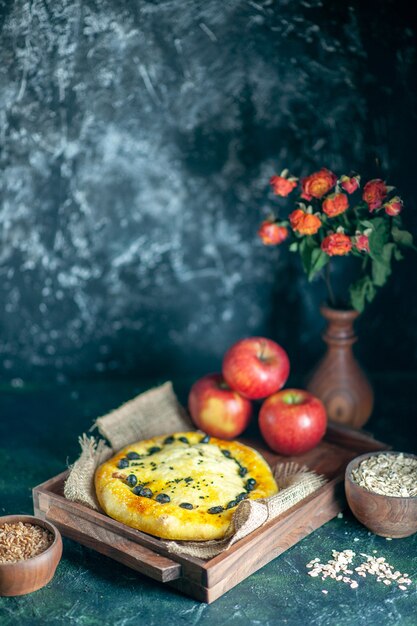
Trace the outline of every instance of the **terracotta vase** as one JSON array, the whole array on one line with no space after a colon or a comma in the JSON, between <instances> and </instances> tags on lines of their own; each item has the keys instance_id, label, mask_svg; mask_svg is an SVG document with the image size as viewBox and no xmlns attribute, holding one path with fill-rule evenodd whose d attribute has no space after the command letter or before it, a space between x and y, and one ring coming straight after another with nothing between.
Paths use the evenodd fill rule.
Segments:
<instances>
[{"instance_id":1,"label":"terracotta vase","mask_svg":"<svg viewBox=\"0 0 417 626\"><path fill-rule=\"evenodd\" d=\"M312 372L307 385L308 390L322 400L326 407L329 419L359 429L370 417L373 407L373 390L366 376L354 356L352 348L353 343L357 341L353 326L355 320L359 314L354 310L336 310L323 305L320 310L323 316L329 323L322 337L327 345L327 350L324 356Z\"/></svg>"}]
</instances>

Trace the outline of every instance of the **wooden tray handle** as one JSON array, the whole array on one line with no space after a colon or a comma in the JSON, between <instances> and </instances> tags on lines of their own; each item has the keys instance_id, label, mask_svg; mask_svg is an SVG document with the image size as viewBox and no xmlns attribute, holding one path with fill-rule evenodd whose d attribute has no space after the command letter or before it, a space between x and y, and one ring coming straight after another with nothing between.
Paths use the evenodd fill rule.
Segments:
<instances>
[{"instance_id":1,"label":"wooden tray handle","mask_svg":"<svg viewBox=\"0 0 417 626\"><path fill-rule=\"evenodd\" d=\"M43 517L54 524L65 536L124 564L131 568L160 582L166 582L176 580L181 577L181 565L178 563L126 538L122 537L103 527L74 515L64 509L52 505L45 511L40 512Z\"/></svg>"},{"instance_id":2,"label":"wooden tray handle","mask_svg":"<svg viewBox=\"0 0 417 626\"><path fill-rule=\"evenodd\" d=\"M363 430L355 430L347 426L329 420L328 427L325 436L325 440L341 447L351 449L356 451L358 455L366 452L384 450L391 448L386 444L375 439L371 433Z\"/></svg>"}]
</instances>

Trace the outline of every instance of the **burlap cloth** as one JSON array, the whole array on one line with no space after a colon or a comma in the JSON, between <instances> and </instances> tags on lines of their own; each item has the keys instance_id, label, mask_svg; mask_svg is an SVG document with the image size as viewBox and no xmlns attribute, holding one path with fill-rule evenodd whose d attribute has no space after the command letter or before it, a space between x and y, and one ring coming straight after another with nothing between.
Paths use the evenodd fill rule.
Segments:
<instances>
[{"instance_id":1,"label":"burlap cloth","mask_svg":"<svg viewBox=\"0 0 417 626\"><path fill-rule=\"evenodd\" d=\"M71 467L64 489L64 494L67 499L83 504L95 510L100 510L95 494L94 483L94 474L97 467L120 449L131 443L156 436L195 429L183 407L179 404L170 381L137 396L117 409L95 420L92 428L97 427L100 434L108 440L110 446L103 440L84 434L80 437L81 455ZM325 482L324 478L306 468L293 463L281 463L275 469L274 474L280 489L278 494L269 498L260 500L244 500L237 507L225 538L221 540L194 542L180 542L161 540L164 546L173 553L186 554L204 559L212 558L268 521L277 517L314 492Z\"/></svg>"}]
</instances>

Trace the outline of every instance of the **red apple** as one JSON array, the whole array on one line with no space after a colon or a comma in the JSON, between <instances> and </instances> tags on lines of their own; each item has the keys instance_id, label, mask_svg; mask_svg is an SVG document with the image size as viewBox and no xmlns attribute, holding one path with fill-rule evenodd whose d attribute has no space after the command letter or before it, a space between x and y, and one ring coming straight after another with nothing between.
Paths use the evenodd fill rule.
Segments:
<instances>
[{"instance_id":1,"label":"red apple","mask_svg":"<svg viewBox=\"0 0 417 626\"><path fill-rule=\"evenodd\" d=\"M262 405L259 415L259 424L262 435L269 446L276 452L283 455L295 455L302 454L315 447L323 437L327 427L327 417L325 408L322 402L307 391L295 389L285 389L266 399Z\"/></svg>"},{"instance_id":2,"label":"red apple","mask_svg":"<svg viewBox=\"0 0 417 626\"><path fill-rule=\"evenodd\" d=\"M283 387L289 375L290 364L287 354L283 348L273 341L262 337L251 337L237 342L228 350L224 357L222 371L227 384L246 398L255 399L265 398Z\"/></svg>"},{"instance_id":3,"label":"red apple","mask_svg":"<svg viewBox=\"0 0 417 626\"><path fill-rule=\"evenodd\" d=\"M196 426L209 435L225 439L233 439L244 431L249 423L252 411L251 402L234 391L226 384L221 374L210 374L198 380L192 387L189 394L188 405L191 416Z\"/></svg>"}]
</instances>

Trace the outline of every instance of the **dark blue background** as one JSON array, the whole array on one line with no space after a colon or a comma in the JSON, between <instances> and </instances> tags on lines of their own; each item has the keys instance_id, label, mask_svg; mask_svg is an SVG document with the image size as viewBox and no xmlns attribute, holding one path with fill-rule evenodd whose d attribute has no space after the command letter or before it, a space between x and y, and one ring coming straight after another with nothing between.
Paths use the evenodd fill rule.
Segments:
<instances>
[{"instance_id":1,"label":"dark blue background","mask_svg":"<svg viewBox=\"0 0 417 626\"><path fill-rule=\"evenodd\" d=\"M282 249L265 249L256 238L257 224L275 201L268 191L269 176L286 165L299 176L324 165L342 174L354 169L370 176L381 176L397 186L405 201L404 216L408 227L416 232L415 168L416 134L416 28L405 2L382 0L373 2L198 0L60 0L0 1L1 48L0 53L0 376L9 381L133 373L143 375L198 374L218 368L225 349L242 335L267 334L285 345L296 370L305 372L321 352L319 304L325 296L321 283L307 284L297 259ZM358 353L369 370L415 369L417 357L417 257L410 254L358 324L361 340ZM336 268L335 283L343 280L342 269Z\"/></svg>"}]
</instances>

